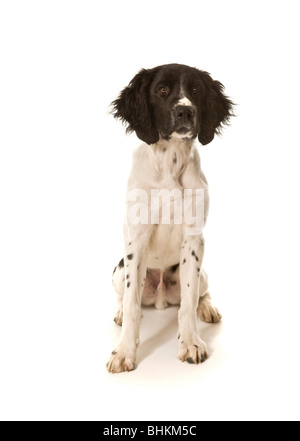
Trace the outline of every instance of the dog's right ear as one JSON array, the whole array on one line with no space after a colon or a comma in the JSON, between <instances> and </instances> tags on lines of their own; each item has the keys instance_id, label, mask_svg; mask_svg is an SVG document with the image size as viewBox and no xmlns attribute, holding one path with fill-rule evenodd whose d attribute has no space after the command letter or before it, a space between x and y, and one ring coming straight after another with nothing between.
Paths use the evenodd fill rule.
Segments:
<instances>
[{"instance_id":1,"label":"dog's right ear","mask_svg":"<svg viewBox=\"0 0 300 441\"><path fill-rule=\"evenodd\" d=\"M126 132L129 133L135 131L137 136L143 141L149 144L155 144L159 139L159 135L153 123L153 116L149 96L149 90L153 75L153 70L142 69L131 81L129 85L122 91L117 99L112 102L112 113L115 118L119 118L127 125Z\"/></svg>"}]
</instances>

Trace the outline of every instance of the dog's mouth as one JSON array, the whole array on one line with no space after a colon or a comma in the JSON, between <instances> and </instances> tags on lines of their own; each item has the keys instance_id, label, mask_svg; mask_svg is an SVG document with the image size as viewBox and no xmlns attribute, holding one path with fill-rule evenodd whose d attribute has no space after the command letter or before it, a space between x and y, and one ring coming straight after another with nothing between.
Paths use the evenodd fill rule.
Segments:
<instances>
[{"instance_id":1,"label":"dog's mouth","mask_svg":"<svg viewBox=\"0 0 300 441\"><path fill-rule=\"evenodd\" d=\"M196 137L196 135L193 130L189 127L186 127L185 126L177 128L172 132L171 137L182 139L192 139Z\"/></svg>"},{"instance_id":2,"label":"dog's mouth","mask_svg":"<svg viewBox=\"0 0 300 441\"><path fill-rule=\"evenodd\" d=\"M185 127L181 127L177 129L176 128L175 132L181 135L182 134L188 134L186 133L191 132L190 128Z\"/></svg>"},{"instance_id":3,"label":"dog's mouth","mask_svg":"<svg viewBox=\"0 0 300 441\"><path fill-rule=\"evenodd\" d=\"M166 133L162 132L160 133L163 139L169 140L172 138L184 139L189 140L196 138L197 134L195 128L185 126L181 126L177 127L175 125L175 127Z\"/></svg>"}]
</instances>

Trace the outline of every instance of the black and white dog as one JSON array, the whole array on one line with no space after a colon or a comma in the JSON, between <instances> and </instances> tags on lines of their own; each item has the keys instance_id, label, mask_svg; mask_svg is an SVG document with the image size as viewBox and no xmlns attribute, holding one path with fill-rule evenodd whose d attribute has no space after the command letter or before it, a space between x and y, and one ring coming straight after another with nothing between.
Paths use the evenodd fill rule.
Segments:
<instances>
[{"instance_id":1,"label":"black and white dog","mask_svg":"<svg viewBox=\"0 0 300 441\"><path fill-rule=\"evenodd\" d=\"M128 183L127 212L132 215L125 225L125 254L113 272L113 284L118 296L118 308L114 322L122 326L121 341L112 353L106 368L111 372L131 371L135 368L136 352L138 346L141 317L141 305L154 305L161 310L169 305L179 305L178 356L180 360L192 363L202 363L208 357L206 344L201 340L197 327L198 316L205 322L218 322L222 317L212 303L208 290L207 276L202 267L204 248L203 230L208 210L208 185L201 168L199 155L194 141L197 136L202 145L210 143L233 114L233 103L224 95L222 83L213 80L207 72L179 64L170 64L139 72L113 103L113 115L127 124L127 132L134 132L144 143L134 152L132 169ZM162 212L166 205L161 196L170 193L169 206L170 211L169 221L165 222ZM188 216L183 209L189 205L195 213L200 206L202 222L195 216ZM157 195L156 204L150 199Z\"/></svg>"}]
</instances>

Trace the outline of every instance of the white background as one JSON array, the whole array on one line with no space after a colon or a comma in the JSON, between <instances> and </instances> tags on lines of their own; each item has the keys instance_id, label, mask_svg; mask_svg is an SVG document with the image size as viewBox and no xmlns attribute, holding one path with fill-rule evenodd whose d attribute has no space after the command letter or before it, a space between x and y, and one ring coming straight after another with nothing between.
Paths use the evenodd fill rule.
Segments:
<instances>
[{"instance_id":1,"label":"white background","mask_svg":"<svg viewBox=\"0 0 300 441\"><path fill-rule=\"evenodd\" d=\"M297 1L150 1L2 1L0 5L0 226L0 419L186 420L299 419L299 334L300 281L299 262L299 150L299 10ZM116 301L111 285L111 271L122 256L122 218L126 180L130 168L131 152L140 143L134 135L126 137L122 125L108 114L109 104L141 67L148 68L172 62L185 63L206 70L225 85L227 94L238 104L237 115L222 136L206 147L199 146L203 169L210 183L211 207L206 233L205 269L209 272L212 297L225 317L220 325L201 325L203 339L208 343L210 359L202 366L183 364L176 359L176 308L161 312L150 309L144 311L137 371L113 376L106 372L105 364L121 330L112 322Z\"/></svg>"}]
</instances>

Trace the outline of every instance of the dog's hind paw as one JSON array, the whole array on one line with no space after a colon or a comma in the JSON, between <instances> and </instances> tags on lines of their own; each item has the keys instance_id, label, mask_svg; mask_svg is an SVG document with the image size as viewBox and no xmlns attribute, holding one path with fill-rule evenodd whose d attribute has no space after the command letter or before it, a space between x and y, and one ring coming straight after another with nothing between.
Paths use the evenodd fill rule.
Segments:
<instances>
[{"instance_id":1,"label":"dog's hind paw","mask_svg":"<svg viewBox=\"0 0 300 441\"><path fill-rule=\"evenodd\" d=\"M114 321L117 325L122 326L123 320L123 312L122 310L118 310L115 317L114 316Z\"/></svg>"},{"instance_id":2,"label":"dog's hind paw","mask_svg":"<svg viewBox=\"0 0 300 441\"><path fill-rule=\"evenodd\" d=\"M212 303L209 294L206 294L204 297L200 298L197 313L201 320L207 323L217 323L222 319L222 315L220 314L218 310Z\"/></svg>"}]
</instances>

